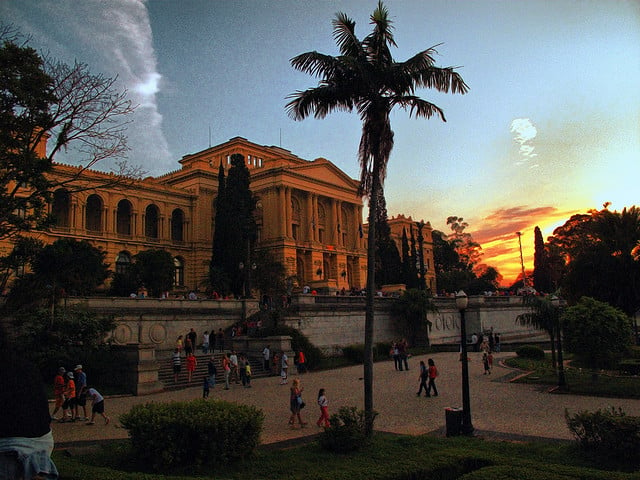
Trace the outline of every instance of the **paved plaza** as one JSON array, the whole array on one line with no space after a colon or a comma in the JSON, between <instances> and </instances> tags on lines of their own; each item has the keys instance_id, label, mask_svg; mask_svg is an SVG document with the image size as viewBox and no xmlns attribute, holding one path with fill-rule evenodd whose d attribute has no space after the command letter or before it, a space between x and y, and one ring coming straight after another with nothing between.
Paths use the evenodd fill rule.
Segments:
<instances>
[{"instance_id":1,"label":"paved plaza","mask_svg":"<svg viewBox=\"0 0 640 480\"><path fill-rule=\"evenodd\" d=\"M533 437L560 440L573 439L564 420L565 407L572 413L584 410L595 410L611 406L620 407L629 415L640 415L640 400L552 394L540 386L510 383L516 372L501 365L498 361L515 354L511 352L496 354L492 375L484 375L479 353L470 352L469 368L472 421L478 435L488 438L526 438ZM409 371L395 371L393 361L377 362L374 368L374 408L379 414L375 423L375 430L395 433L410 434L433 433L443 435L445 430L445 407L461 407L461 369L458 352L445 352L409 358ZM363 366L352 366L328 371L311 372L300 376L304 390L303 396L307 405L303 412L303 420L308 422L307 427L291 429L288 425L289 386L295 375L290 376L289 385L279 385L279 377L256 378L252 382L252 388L244 388L240 385L232 385L230 390L224 390L223 385L217 384L211 392L210 397L259 407L266 414L261 443L268 444L316 434L320 430L315 423L320 414L315 399L319 388L325 388L330 403L328 412L335 413L342 406L363 406ZM84 422L68 423L53 423L52 427L57 448L104 440L127 438L127 431L119 424L119 416L136 404L201 398L202 392L199 378L193 388L137 397L133 396L111 397L105 400L106 412L111 418L111 423L105 426L99 415L94 426L86 426ZM433 358L439 370L437 381L439 397L417 397L419 361Z\"/></svg>"}]
</instances>

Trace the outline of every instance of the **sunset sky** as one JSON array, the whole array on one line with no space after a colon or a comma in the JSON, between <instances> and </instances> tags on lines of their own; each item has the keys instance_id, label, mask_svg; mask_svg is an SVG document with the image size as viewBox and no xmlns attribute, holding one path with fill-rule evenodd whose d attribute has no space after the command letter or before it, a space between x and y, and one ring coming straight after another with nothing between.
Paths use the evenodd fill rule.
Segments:
<instances>
[{"instance_id":1,"label":"sunset sky","mask_svg":"<svg viewBox=\"0 0 640 480\"><path fill-rule=\"evenodd\" d=\"M632 0L554 1L386 0L398 46L392 53L399 62L437 44L438 66L455 66L471 89L467 95L446 95L424 90L416 93L442 107L448 122L410 118L402 109L391 117L396 139L385 187L389 215L401 213L430 222L434 228L447 232L446 217L453 215L464 217L469 231L484 249L483 262L498 268L509 284L521 270L516 231L521 231L526 268L533 269L533 229L538 224L546 237L572 215L611 202L611 210L640 204L637 185L640 177L640 2ZM316 79L293 70L288 60L300 53L313 50L332 55L338 54L332 35L332 18L341 10L356 21L356 33L361 39L370 32L369 17L378 2L371 0L148 0L3 0L0 4L0 18L32 37L29 45L67 62L84 61L93 73L115 76L139 106L128 132L131 149L129 160L155 175L178 169L180 157L239 136L262 145L278 145L307 160L325 156L352 177L358 178L357 151L362 127L356 113L333 114L325 119L295 122L286 116L285 107L289 93L315 86Z\"/></svg>"}]
</instances>

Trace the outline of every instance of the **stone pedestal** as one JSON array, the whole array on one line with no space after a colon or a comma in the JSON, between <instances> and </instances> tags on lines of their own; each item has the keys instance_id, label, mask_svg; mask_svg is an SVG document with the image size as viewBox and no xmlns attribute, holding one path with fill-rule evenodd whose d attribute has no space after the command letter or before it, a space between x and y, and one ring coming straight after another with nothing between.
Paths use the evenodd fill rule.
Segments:
<instances>
[{"instance_id":1,"label":"stone pedestal","mask_svg":"<svg viewBox=\"0 0 640 480\"><path fill-rule=\"evenodd\" d=\"M119 379L124 385L126 389L136 395L145 395L159 392L163 390L163 386L158 377L159 368L156 358L156 350L154 345L144 345L136 343L116 346L112 347L121 353L122 363L114 368L114 376Z\"/></svg>"}]
</instances>

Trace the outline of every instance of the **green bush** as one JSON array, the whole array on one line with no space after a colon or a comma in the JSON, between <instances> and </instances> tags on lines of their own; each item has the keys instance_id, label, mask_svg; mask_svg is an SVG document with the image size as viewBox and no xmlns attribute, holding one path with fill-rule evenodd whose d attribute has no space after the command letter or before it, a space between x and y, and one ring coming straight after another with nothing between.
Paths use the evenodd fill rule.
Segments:
<instances>
[{"instance_id":1,"label":"green bush","mask_svg":"<svg viewBox=\"0 0 640 480\"><path fill-rule=\"evenodd\" d=\"M523 345L516 350L516 353L519 357L536 360L540 360L544 359L545 355L544 350L538 346L532 345Z\"/></svg>"},{"instance_id":2,"label":"green bush","mask_svg":"<svg viewBox=\"0 0 640 480\"><path fill-rule=\"evenodd\" d=\"M251 406L241 405L220 401L206 401L201 399L189 402L151 403L135 406L120 418L122 424L129 432L134 453L141 463L148 465L154 470L193 465L215 465L221 463L225 464L249 456L258 445L264 419L263 411Z\"/></svg>"},{"instance_id":3,"label":"green bush","mask_svg":"<svg viewBox=\"0 0 640 480\"><path fill-rule=\"evenodd\" d=\"M640 346L633 345L635 346L629 346L627 351L627 355L629 359L631 359L640 360Z\"/></svg>"},{"instance_id":4,"label":"green bush","mask_svg":"<svg viewBox=\"0 0 640 480\"><path fill-rule=\"evenodd\" d=\"M583 411L571 416L565 408L565 418L569 429L575 436L581 448L602 457L623 458L633 461L640 465L640 417L632 416L627 416L621 408L617 410L611 407L607 409L601 409L594 412Z\"/></svg>"},{"instance_id":5,"label":"green bush","mask_svg":"<svg viewBox=\"0 0 640 480\"><path fill-rule=\"evenodd\" d=\"M366 416L364 410L359 410L354 406L340 408L339 412L330 417L330 426L321 433L319 439L320 446L324 449L336 453L347 453L357 450L367 444L366 429ZM377 414L374 412L371 422L373 423Z\"/></svg>"}]
</instances>

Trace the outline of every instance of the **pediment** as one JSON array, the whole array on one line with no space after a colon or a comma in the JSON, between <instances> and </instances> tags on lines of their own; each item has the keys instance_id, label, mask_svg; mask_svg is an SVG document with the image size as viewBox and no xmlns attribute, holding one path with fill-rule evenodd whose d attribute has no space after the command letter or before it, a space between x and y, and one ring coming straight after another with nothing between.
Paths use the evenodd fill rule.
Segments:
<instances>
[{"instance_id":1,"label":"pediment","mask_svg":"<svg viewBox=\"0 0 640 480\"><path fill-rule=\"evenodd\" d=\"M340 188L351 189L357 188L359 184L358 181L350 177L328 160L323 158L319 158L315 160L301 165L293 165L288 168L288 171L304 177L310 180L330 184Z\"/></svg>"}]
</instances>

